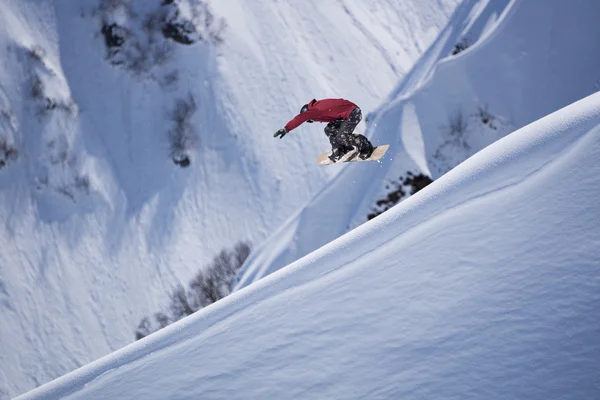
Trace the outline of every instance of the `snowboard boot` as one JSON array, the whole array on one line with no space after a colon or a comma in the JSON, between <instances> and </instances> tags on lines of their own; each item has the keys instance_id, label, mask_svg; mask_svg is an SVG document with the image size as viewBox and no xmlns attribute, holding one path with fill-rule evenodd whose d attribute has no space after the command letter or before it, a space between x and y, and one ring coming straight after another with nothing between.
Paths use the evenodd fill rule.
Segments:
<instances>
[{"instance_id":1,"label":"snowboard boot","mask_svg":"<svg viewBox=\"0 0 600 400\"><path fill-rule=\"evenodd\" d=\"M332 149L332 153L329 157L330 160L335 163L339 161L341 159L349 152L353 151L355 147L349 147L349 148L339 146L341 147L336 147Z\"/></svg>"},{"instance_id":2,"label":"snowboard boot","mask_svg":"<svg viewBox=\"0 0 600 400\"><path fill-rule=\"evenodd\" d=\"M370 142L369 145L362 149L361 150L360 154L359 152L359 157L361 160L365 160L369 158L372 154L374 150L374 148Z\"/></svg>"}]
</instances>

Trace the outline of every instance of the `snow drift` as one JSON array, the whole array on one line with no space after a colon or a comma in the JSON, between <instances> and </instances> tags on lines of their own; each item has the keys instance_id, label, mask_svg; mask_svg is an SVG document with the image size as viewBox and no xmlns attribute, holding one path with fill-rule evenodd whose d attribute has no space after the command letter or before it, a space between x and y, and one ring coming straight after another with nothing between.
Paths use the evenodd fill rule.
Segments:
<instances>
[{"instance_id":1,"label":"snow drift","mask_svg":"<svg viewBox=\"0 0 600 400\"><path fill-rule=\"evenodd\" d=\"M379 164L367 164L334 166L340 173L268 238L251 256L239 277L238 288L244 287L296 260L391 207L425 185L431 178L436 179L464 160L505 135L600 89L600 53L596 51L600 28L594 17L600 10L600 3L590 0L567 2L558 0L546 1L542 6L537 2L514 0L483 1L466 0L457 8L449 23L422 58L393 91L388 101L369 117L368 137L376 144L391 144L385 159Z\"/></svg>"},{"instance_id":2,"label":"snow drift","mask_svg":"<svg viewBox=\"0 0 600 400\"><path fill-rule=\"evenodd\" d=\"M0 11L0 257L0 399L17 395L132 342L139 319L168 307L168 291L180 282L185 283L215 255L242 239L258 244L336 173L316 167L313 156L324 149L328 141L317 128L281 142L271 136L310 97L335 96L351 97L368 111L379 105L393 84L404 75L436 36L456 4L457 0L392 0L323 2L319 0L274 2L270 0L204 2L200 0L150 1L114 0L3 0Z\"/></svg>"},{"instance_id":3,"label":"snow drift","mask_svg":"<svg viewBox=\"0 0 600 400\"><path fill-rule=\"evenodd\" d=\"M600 193L600 177L596 172L600 156L600 94L595 94L521 129L481 151L433 183L389 211L283 269L176 324L29 393L21 398L212 398L402 398L492 399L519 398L537 399L599 397L600 321L595 314L600 304L600 275L597 266L600 255L600 207L596 201Z\"/></svg>"}]
</instances>

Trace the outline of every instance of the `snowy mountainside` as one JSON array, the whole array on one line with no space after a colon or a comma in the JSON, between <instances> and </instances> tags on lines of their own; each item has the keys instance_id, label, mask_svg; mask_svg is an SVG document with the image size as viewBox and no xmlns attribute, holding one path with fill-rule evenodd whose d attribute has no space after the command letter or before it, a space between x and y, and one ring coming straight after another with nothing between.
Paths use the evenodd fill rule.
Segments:
<instances>
[{"instance_id":1,"label":"snowy mountainside","mask_svg":"<svg viewBox=\"0 0 600 400\"><path fill-rule=\"evenodd\" d=\"M278 208L282 200L300 205L321 188L323 183L338 171L315 168L315 157L330 147L321 124L305 125L288 135L284 140L273 140L271 135L299 112L301 106L313 98L340 97L353 100L367 112L376 108L389 93L390 83L407 73L436 36L459 1L397 1L393 0L351 1L292 0L287 2L229 0L212 4L216 11L228 17L228 41L223 44L223 55L219 60L219 67L227 77L222 89L227 97L226 113L234 121L235 131L242 147L250 139L259 150L252 155L259 159L268 172L259 171L259 176L266 174L275 180L280 191L295 190L290 187L310 185L311 193L292 199L278 198L271 202ZM311 173L322 178L312 185ZM298 207L286 207L286 217ZM361 123L357 130L366 130L365 124Z\"/></svg>"},{"instance_id":2,"label":"snowy mountainside","mask_svg":"<svg viewBox=\"0 0 600 400\"><path fill-rule=\"evenodd\" d=\"M534 399L595 398L599 397L600 322L595 313L600 305L599 240L600 208L596 200L600 194L600 94L595 94L527 126L490 145L401 204L281 270L174 325L28 393L22 399L63 398L73 399L136 398L355 398Z\"/></svg>"},{"instance_id":3,"label":"snowy mountainside","mask_svg":"<svg viewBox=\"0 0 600 400\"><path fill-rule=\"evenodd\" d=\"M139 319L166 308L170 288L187 281L218 252L240 240L259 243L336 173L316 166L313 158L328 145L318 127L301 131L282 142L274 139L271 134L295 114L303 103L315 96L351 97L368 111L379 105L393 83L407 72L443 26L458 0L363 1L296 1L286 2L230 0L208 3L199 0L151 1L115 0L4 0L0 9L0 247L0 319L0 398L14 396L132 342Z\"/></svg>"},{"instance_id":4,"label":"snowy mountainside","mask_svg":"<svg viewBox=\"0 0 600 400\"><path fill-rule=\"evenodd\" d=\"M567 3L556 0L540 3L527 1L484 1L471 0L461 3L440 35L415 66L392 92L387 102L369 116L368 136L376 144L391 143L387 156L378 164L344 165L337 176L289 219L253 253L240 274L237 289L250 284L294 261L336 238L356 226L388 209L428 183L430 178L436 179L478 151L514 130L598 90L600 55L595 50L600 29L593 16L600 10L600 3L590 0Z\"/></svg>"}]
</instances>

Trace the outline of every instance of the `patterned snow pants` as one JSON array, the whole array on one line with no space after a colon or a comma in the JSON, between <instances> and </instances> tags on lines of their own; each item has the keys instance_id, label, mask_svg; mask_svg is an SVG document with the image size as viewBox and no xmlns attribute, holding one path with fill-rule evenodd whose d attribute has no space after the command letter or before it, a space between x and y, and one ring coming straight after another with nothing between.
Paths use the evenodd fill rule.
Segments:
<instances>
[{"instance_id":1,"label":"patterned snow pants","mask_svg":"<svg viewBox=\"0 0 600 400\"><path fill-rule=\"evenodd\" d=\"M330 141L332 148L332 156L336 157L340 157L353 149L353 147L357 148L361 156L368 156L373 152L373 147L371 143L364 135L358 134L353 134L353 131L360 122L362 118L362 114L360 108L356 107L351 113L348 120L341 119L328 123L324 130Z\"/></svg>"}]
</instances>

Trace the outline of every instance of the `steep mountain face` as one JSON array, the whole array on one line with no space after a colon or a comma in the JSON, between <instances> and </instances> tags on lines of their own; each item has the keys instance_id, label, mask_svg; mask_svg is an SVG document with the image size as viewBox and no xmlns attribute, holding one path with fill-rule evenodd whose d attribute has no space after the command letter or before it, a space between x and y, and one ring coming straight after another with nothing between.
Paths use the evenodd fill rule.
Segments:
<instances>
[{"instance_id":1,"label":"steep mountain face","mask_svg":"<svg viewBox=\"0 0 600 400\"><path fill-rule=\"evenodd\" d=\"M600 207L596 199L600 196L600 94L595 94L523 128L492 144L401 204L285 268L166 329L24 395L23 399L189 398L218 399L276 398L475 399L583 399L599 397L600 322L596 312L600 304L599 241Z\"/></svg>"},{"instance_id":2,"label":"steep mountain face","mask_svg":"<svg viewBox=\"0 0 600 400\"><path fill-rule=\"evenodd\" d=\"M237 289L246 286L311 252L392 207L486 146L513 131L599 89L600 53L594 51L600 28L592 16L600 10L600 4L591 0L567 3L558 0L545 2L543 8L534 2L515 0L484 1L471 0L460 3L447 26L417 64L391 93L387 102L369 116L368 135L375 144L391 144L386 158L378 164L346 164L331 182L302 207L253 253L240 274Z\"/></svg>"},{"instance_id":3,"label":"steep mountain face","mask_svg":"<svg viewBox=\"0 0 600 400\"><path fill-rule=\"evenodd\" d=\"M240 240L259 243L338 172L317 167L314 157L328 146L319 127L304 128L280 141L271 137L309 98L331 96L352 98L367 112L379 105L395 82L404 75L435 38L458 1L372 1L297 1L287 2L227 0L209 4L201 0L141 1L119 0L5 0L0 8L0 246L0 365L11 365L0 370L0 398L14 396L131 342L140 319L166 307L168 290L189 278L222 249Z\"/></svg>"}]
</instances>

